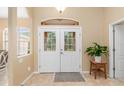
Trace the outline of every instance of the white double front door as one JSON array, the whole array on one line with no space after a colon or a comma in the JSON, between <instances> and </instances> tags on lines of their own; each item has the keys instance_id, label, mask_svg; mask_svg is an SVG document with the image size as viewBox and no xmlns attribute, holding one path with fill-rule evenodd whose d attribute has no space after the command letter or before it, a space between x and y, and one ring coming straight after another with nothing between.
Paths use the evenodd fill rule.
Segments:
<instances>
[{"instance_id":1,"label":"white double front door","mask_svg":"<svg viewBox=\"0 0 124 93\"><path fill-rule=\"evenodd\" d=\"M80 71L81 63L81 43L82 45L81 36L81 32L79 27L71 28L65 27L67 28L61 27L44 27L39 29L39 37L38 41L39 51L39 71L42 72L78 72Z\"/></svg>"}]
</instances>

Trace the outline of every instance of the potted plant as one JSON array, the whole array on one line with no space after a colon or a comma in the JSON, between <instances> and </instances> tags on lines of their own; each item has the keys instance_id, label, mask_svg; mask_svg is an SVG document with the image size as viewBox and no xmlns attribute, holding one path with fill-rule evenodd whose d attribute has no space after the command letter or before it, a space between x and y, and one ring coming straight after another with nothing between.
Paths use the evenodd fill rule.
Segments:
<instances>
[{"instance_id":1,"label":"potted plant","mask_svg":"<svg viewBox=\"0 0 124 93\"><path fill-rule=\"evenodd\" d=\"M96 63L97 61L98 63L101 62L101 56L103 55L107 55L108 54L108 50L107 46L102 46L96 43L93 43L93 46L87 48L86 51L86 52L89 56L94 57Z\"/></svg>"}]
</instances>

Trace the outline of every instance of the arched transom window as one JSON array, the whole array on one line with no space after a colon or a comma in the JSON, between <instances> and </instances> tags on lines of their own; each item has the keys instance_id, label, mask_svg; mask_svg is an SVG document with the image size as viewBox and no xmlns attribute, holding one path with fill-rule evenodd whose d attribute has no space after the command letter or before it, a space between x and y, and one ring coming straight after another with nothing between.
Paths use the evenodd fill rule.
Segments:
<instances>
[{"instance_id":1,"label":"arched transom window","mask_svg":"<svg viewBox=\"0 0 124 93\"><path fill-rule=\"evenodd\" d=\"M64 19L58 18L56 19L52 19L46 20L41 22L41 25L79 25L79 22L71 19Z\"/></svg>"}]
</instances>

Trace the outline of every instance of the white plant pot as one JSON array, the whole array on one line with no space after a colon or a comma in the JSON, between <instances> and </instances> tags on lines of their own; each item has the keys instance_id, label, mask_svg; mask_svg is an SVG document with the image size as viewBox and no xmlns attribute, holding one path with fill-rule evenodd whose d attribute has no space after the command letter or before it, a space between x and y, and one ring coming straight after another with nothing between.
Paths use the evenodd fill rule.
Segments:
<instances>
[{"instance_id":1,"label":"white plant pot","mask_svg":"<svg viewBox=\"0 0 124 93\"><path fill-rule=\"evenodd\" d=\"M101 56L95 56L95 62L100 63L101 61Z\"/></svg>"}]
</instances>

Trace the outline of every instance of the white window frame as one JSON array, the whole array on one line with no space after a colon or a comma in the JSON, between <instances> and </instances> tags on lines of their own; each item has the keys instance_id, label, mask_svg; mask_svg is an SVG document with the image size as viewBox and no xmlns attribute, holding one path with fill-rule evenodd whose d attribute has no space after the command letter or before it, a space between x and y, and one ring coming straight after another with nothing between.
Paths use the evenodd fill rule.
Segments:
<instances>
[{"instance_id":1,"label":"white window frame","mask_svg":"<svg viewBox=\"0 0 124 93\"><path fill-rule=\"evenodd\" d=\"M5 33L8 33L8 28L5 28L3 31L3 43L2 41L3 45L3 50L4 50L8 51L9 50L5 48L7 48L6 45L7 47L6 42L9 42L7 41L6 40L6 36L8 39L8 35Z\"/></svg>"},{"instance_id":2,"label":"white window frame","mask_svg":"<svg viewBox=\"0 0 124 93\"><path fill-rule=\"evenodd\" d=\"M31 43L32 45L31 38L31 34L32 36L31 31L28 27L20 27L18 28L17 29L17 57L19 58L27 56L32 54L32 50ZM30 44L30 50L29 48L30 52L31 53L20 55L18 55L19 49L18 51L18 47L19 39L18 41L19 37L18 39L19 34L18 30L20 29L27 29L29 32Z\"/></svg>"}]
</instances>

